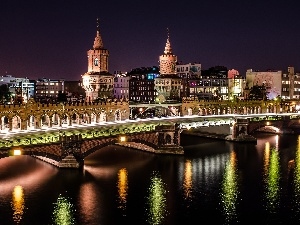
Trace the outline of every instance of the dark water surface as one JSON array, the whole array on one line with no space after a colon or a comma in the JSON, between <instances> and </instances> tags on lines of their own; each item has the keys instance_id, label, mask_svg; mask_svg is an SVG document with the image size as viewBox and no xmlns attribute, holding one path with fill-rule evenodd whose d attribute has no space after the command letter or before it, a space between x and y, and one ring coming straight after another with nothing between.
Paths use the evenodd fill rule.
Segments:
<instances>
[{"instance_id":1,"label":"dark water surface","mask_svg":"<svg viewBox=\"0 0 300 225\"><path fill-rule=\"evenodd\" d=\"M60 170L46 163L27 156L18 156L0 159L0 225L22 224L29 225L50 225L54 224L65 225L74 224L95 225L144 224L157 225L161 224L176 225L205 224L300 224L300 144L298 135L286 135L282 136L262 134L257 135L258 140L257 144L245 144L233 143L217 140L186 136L182 136L182 144L185 150L185 155L177 156L156 155L149 153L117 146L110 146L102 149L89 156L85 161L84 171L70 170Z\"/></svg>"}]
</instances>

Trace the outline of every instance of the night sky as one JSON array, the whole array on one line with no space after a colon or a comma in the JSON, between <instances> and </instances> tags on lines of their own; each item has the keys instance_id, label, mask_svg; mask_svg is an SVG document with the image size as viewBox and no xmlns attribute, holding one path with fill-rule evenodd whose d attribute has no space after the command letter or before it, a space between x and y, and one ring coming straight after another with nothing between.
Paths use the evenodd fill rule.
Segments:
<instances>
[{"instance_id":1,"label":"night sky","mask_svg":"<svg viewBox=\"0 0 300 225\"><path fill-rule=\"evenodd\" d=\"M236 69L244 76L247 69L265 71L269 69L286 71L288 66L294 66L296 72L300 72L300 29L299 8L296 1L260 1L216 1L210 0L174 1L154 0L148 1L80 0L72 1L64 0L38 1L26 0L0 0L0 75L10 74L16 77L27 77L31 79L35 79L44 77L52 79L80 80L82 75L87 71L87 51L92 48L93 43L96 32L96 18L100 19L100 30L105 49L109 49L109 72L113 74L114 70L129 71L134 68L158 66L159 55L163 54L167 36L167 28L169 28L172 48L179 61L186 63L194 62L202 64L202 69L207 69L213 66L225 66L229 69Z\"/></svg>"}]
</instances>

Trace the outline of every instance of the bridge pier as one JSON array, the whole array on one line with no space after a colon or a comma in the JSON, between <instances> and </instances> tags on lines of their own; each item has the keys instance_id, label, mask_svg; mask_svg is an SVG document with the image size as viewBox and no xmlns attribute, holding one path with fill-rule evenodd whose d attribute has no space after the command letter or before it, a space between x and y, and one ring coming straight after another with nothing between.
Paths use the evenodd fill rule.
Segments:
<instances>
[{"instance_id":1,"label":"bridge pier","mask_svg":"<svg viewBox=\"0 0 300 225\"><path fill-rule=\"evenodd\" d=\"M61 161L58 162L57 166L60 168L74 168L79 169L77 168L82 168L84 164L84 159L82 155L81 149L82 141L82 137L79 133L79 135L75 135L69 136L64 135L60 136L61 148Z\"/></svg>"},{"instance_id":2,"label":"bridge pier","mask_svg":"<svg viewBox=\"0 0 300 225\"><path fill-rule=\"evenodd\" d=\"M180 129L178 125L176 124L173 125L160 125L155 128L157 132L158 140L158 145L156 150L154 151L157 153L162 153L167 154L165 153L172 154L184 154L184 151L182 146L180 146Z\"/></svg>"},{"instance_id":3,"label":"bridge pier","mask_svg":"<svg viewBox=\"0 0 300 225\"><path fill-rule=\"evenodd\" d=\"M230 135L226 137L226 140L238 141L245 142L255 142L256 140L257 139L248 134L249 126L249 119L245 118L237 118L231 125L230 131Z\"/></svg>"}]
</instances>

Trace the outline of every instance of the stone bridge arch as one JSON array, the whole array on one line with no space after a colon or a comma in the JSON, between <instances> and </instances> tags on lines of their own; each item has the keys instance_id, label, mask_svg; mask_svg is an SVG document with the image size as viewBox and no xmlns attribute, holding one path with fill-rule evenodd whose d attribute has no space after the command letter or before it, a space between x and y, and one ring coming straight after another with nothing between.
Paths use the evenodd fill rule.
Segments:
<instances>
[{"instance_id":1,"label":"stone bridge arch","mask_svg":"<svg viewBox=\"0 0 300 225\"><path fill-rule=\"evenodd\" d=\"M267 128L269 127L271 131L272 129L275 130L277 129L281 131L285 128L288 128L288 125L284 123L285 122L281 120L273 121L263 120L261 121L251 121L248 126L248 133L251 134L255 132L260 130L261 129Z\"/></svg>"},{"instance_id":2,"label":"stone bridge arch","mask_svg":"<svg viewBox=\"0 0 300 225\"><path fill-rule=\"evenodd\" d=\"M78 168L83 166L85 157L98 150L106 146L116 144L141 150L162 154L183 154L183 149L180 145L180 131L177 125L167 124L163 125L159 125L154 127L150 126L138 127L134 126L135 129L130 130L130 133L126 133L124 129L129 129L124 126L122 130L115 127L109 129L104 133L92 130L86 133L74 132L65 132L53 133L53 136L46 133L41 134L40 136L29 139L19 139L2 143L4 147L0 153L7 152L8 155L17 155L13 153L18 149L21 155L30 155L40 159L61 168Z\"/></svg>"}]
</instances>

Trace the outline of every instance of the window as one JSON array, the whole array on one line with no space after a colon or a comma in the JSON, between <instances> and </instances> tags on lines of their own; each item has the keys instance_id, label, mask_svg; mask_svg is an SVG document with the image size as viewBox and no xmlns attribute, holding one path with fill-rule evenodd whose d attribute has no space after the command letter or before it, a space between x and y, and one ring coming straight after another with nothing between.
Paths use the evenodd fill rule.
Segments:
<instances>
[{"instance_id":1,"label":"window","mask_svg":"<svg viewBox=\"0 0 300 225\"><path fill-rule=\"evenodd\" d=\"M95 57L94 64L96 66L98 66L98 61L100 61L96 58Z\"/></svg>"}]
</instances>

